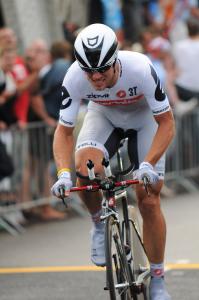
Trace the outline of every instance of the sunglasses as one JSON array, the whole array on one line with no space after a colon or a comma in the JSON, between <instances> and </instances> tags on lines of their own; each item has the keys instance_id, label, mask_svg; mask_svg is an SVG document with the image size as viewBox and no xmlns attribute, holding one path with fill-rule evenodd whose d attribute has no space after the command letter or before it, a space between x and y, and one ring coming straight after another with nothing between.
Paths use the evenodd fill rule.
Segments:
<instances>
[{"instance_id":1,"label":"sunglasses","mask_svg":"<svg viewBox=\"0 0 199 300\"><path fill-rule=\"evenodd\" d=\"M109 70L112 66L113 65L109 65L105 66L97 68L93 68L81 67L82 70L87 73L91 74L96 72L100 73L104 73Z\"/></svg>"}]
</instances>

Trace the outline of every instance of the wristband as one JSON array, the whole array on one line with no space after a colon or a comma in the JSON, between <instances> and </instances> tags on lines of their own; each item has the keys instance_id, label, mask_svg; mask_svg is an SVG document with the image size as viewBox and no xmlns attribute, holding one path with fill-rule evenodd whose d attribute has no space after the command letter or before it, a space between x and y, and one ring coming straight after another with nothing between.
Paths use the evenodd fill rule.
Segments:
<instances>
[{"instance_id":1,"label":"wristband","mask_svg":"<svg viewBox=\"0 0 199 300\"><path fill-rule=\"evenodd\" d=\"M65 172L69 172L70 174L71 170L70 168L63 168L59 170L58 170L57 174L58 178L61 174L61 173Z\"/></svg>"}]
</instances>

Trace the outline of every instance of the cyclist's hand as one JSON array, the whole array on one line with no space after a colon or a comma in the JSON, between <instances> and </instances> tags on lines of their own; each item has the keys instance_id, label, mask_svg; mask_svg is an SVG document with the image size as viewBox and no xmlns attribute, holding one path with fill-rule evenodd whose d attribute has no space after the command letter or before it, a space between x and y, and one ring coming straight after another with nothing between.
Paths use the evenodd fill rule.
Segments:
<instances>
[{"instance_id":1,"label":"cyclist's hand","mask_svg":"<svg viewBox=\"0 0 199 300\"><path fill-rule=\"evenodd\" d=\"M52 186L51 191L54 196L59 197L62 195L60 193L61 191L62 188L65 192L65 194L66 198L68 195L69 197L70 189L72 186L72 184L70 172L65 171L60 174L59 174L57 182Z\"/></svg>"},{"instance_id":2,"label":"cyclist's hand","mask_svg":"<svg viewBox=\"0 0 199 300\"><path fill-rule=\"evenodd\" d=\"M149 184L153 184L157 182L159 180L159 176L158 175L151 164L147 162L142 162L139 167L140 168L136 171L136 175L139 180L143 180L144 178L145 177L146 177Z\"/></svg>"}]
</instances>

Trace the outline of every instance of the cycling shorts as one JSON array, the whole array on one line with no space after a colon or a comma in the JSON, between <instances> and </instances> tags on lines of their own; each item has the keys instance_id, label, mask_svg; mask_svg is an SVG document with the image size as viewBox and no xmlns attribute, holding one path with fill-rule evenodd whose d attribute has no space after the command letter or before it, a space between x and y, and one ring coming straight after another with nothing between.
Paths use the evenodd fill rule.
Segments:
<instances>
[{"instance_id":1,"label":"cycling shorts","mask_svg":"<svg viewBox=\"0 0 199 300\"><path fill-rule=\"evenodd\" d=\"M143 162L151 146L152 141L157 129L157 124L150 110L146 110L142 113L142 117L138 115L133 117L131 113L126 112L122 114L119 122L117 114L112 113L112 117L106 109L103 111L98 110L89 109L84 119L83 125L78 136L76 146L76 151L87 147L91 147L99 149L103 152L105 157L110 158L115 154L121 142L124 138L128 138L128 144L127 148L129 159L135 165L135 169L139 169L139 164ZM165 168L165 155L163 155L154 167L159 176L160 180L164 178Z\"/></svg>"}]
</instances>

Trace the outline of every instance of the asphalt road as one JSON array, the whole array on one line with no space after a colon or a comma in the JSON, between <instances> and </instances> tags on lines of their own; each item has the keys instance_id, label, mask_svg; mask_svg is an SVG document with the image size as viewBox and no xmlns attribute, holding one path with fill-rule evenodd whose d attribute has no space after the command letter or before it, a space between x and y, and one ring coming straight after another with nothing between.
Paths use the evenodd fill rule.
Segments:
<instances>
[{"instance_id":1,"label":"asphalt road","mask_svg":"<svg viewBox=\"0 0 199 300\"><path fill-rule=\"evenodd\" d=\"M27 228L25 233L16 237L12 236L5 232L0 232L0 300L34 300L38 299L43 300L54 300L103 299L108 300L108 295L103 289L105 282L105 272L100 268L95 268L91 263L89 257L89 233L91 224L88 218L81 218L76 215L63 222L45 223L32 225ZM199 300L199 250L199 194L193 195L186 195L169 199L162 200L162 206L167 222L167 229L168 235L166 251L166 280L168 288L173 300Z\"/></svg>"}]
</instances>

